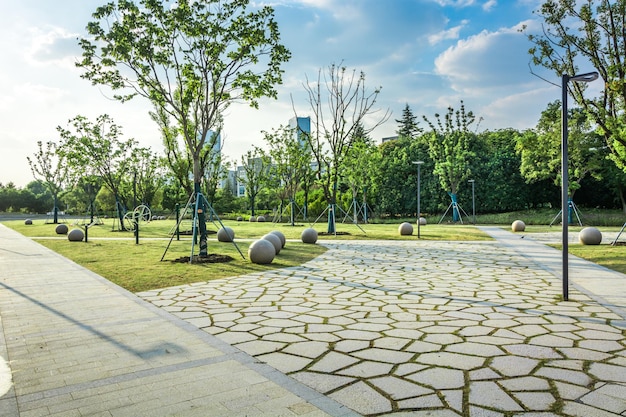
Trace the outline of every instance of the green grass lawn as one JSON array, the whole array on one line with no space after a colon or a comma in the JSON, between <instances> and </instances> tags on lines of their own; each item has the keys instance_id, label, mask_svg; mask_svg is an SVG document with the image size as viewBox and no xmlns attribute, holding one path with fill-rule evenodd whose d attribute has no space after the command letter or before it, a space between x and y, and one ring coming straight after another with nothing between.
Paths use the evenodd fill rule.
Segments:
<instances>
[{"instance_id":1,"label":"green grass lawn","mask_svg":"<svg viewBox=\"0 0 626 417\"><path fill-rule=\"evenodd\" d=\"M223 263L181 263L172 261L191 254L192 240L188 235L181 235L179 241L174 236L175 222L166 220L140 223L139 244L136 244L133 232L118 231L109 218L104 224L88 228L88 242L69 242L66 236L55 234L56 225L47 223L43 220L34 220L32 225L25 225L23 220L4 221L4 224L132 292L179 285L299 265L325 252L324 246L301 243L300 235L309 225L299 224L295 226L283 224L223 221L224 226L234 229L236 246L231 243L218 242L215 234L221 224L209 224L209 254L229 255L233 260ZM319 239L340 240L366 239L371 240L416 240L416 227L412 236L399 236L397 224L378 224L358 225L338 223L336 227L338 235L319 235ZM279 230L290 240L270 265L254 264L247 259L247 251L250 244L272 230ZM422 240L489 240L488 236L472 226L455 225L451 226L430 225L421 228ZM191 222L181 222L180 231L191 230ZM313 227L321 234L327 229L325 223ZM242 258L237 248L243 253L246 259ZM69 224L69 228L80 227ZM196 244L195 253L199 250Z\"/></svg>"},{"instance_id":2,"label":"green grass lawn","mask_svg":"<svg viewBox=\"0 0 626 417\"><path fill-rule=\"evenodd\" d=\"M190 255L192 246L191 237L183 234L178 241L174 236L175 222L166 220L141 223L138 245L132 232L118 231L109 218L104 224L90 227L88 232L89 242L69 242L66 236L55 234L55 224L46 224L44 220L34 220L32 225L25 225L23 220L4 221L4 224L117 284L133 292L198 282L299 265L325 252L325 247L301 243L300 235L309 224L298 224L294 226L284 224L223 221L224 225L234 230L237 247L231 243L218 242L215 235L220 225L210 224L209 254L229 255L233 260L223 263L195 264L172 262L178 258ZM417 230L415 224L413 236L399 236L397 223L356 225L349 223L337 223L337 235L323 235L327 225L321 223L313 226L320 234L319 239L330 240L417 240ZM626 274L626 246L612 246L608 245L590 246L570 244L570 253ZM254 240L273 230L280 230L290 241L270 265L254 264L247 259L248 247ZM421 238L425 241L447 240L458 241L482 241L492 239L472 225L429 225L421 227ZM526 227L526 233L560 232L560 228L536 225ZM191 230L191 223L182 222L180 230ZM580 227L571 227L570 231L576 234ZM617 231L616 227L599 229ZM237 248L244 254L246 259L242 258ZM70 228L77 227L69 224Z\"/></svg>"}]
</instances>

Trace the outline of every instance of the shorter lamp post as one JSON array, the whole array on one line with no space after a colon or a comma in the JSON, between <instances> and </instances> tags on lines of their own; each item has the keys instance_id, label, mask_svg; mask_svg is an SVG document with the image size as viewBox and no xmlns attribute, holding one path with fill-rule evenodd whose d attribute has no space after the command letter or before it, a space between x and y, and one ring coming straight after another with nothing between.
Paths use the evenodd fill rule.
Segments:
<instances>
[{"instance_id":1,"label":"shorter lamp post","mask_svg":"<svg viewBox=\"0 0 626 417\"><path fill-rule=\"evenodd\" d=\"M472 179L467 181L472 184L472 211L473 217L472 215L474 225L476 224L475 209L475 181L476 180Z\"/></svg>"},{"instance_id":2,"label":"shorter lamp post","mask_svg":"<svg viewBox=\"0 0 626 417\"><path fill-rule=\"evenodd\" d=\"M417 221L418 239L421 238L421 208L420 199L421 189L420 191L421 186L420 169L421 165L425 162L421 161L412 161L413 164L417 165Z\"/></svg>"},{"instance_id":3,"label":"shorter lamp post","mask_svg":"<svg viewBox=\"0 0 626 417\"><path fill-rule=\"evenodd\" d=\"M567 87L569 81L582 82L586 83L596 80L599 75L596 71L587 73L570 76L566 74L562 74L562 141L561 145L562 157L561 171L562 183L562 199L561 203L562 219L562 282L563 300L567 302L569 297L568 256L568 220L569 200L568 157L568 106L567 102L568 92Z\"/></svg>"}]
</instances>

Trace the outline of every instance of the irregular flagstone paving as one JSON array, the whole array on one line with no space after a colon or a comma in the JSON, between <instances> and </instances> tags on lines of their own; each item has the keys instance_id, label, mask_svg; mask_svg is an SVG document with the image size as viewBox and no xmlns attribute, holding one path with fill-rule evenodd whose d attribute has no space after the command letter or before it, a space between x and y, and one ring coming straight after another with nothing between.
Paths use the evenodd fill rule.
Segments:
<instances>
[{"instance_id":1,"label":"irregular flagstone paving","mask_svg":"<svg viewBox=\"0 0 626 417\"><path fill-rule=\"evenodd\" d=\"M559 302L562 282L531 259L495 242L348 241L322 243L330 250L303 266L139 293L141 297L208 332L363 415L517 416L626 416L626 333L623 327L624 318L572 288L569 302Z\"/></svg>"}]
</instances>

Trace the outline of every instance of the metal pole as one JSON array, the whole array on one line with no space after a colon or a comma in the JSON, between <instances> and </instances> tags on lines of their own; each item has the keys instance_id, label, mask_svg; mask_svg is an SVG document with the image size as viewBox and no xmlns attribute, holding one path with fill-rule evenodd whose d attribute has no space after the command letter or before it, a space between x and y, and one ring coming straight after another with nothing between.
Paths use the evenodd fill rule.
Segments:
<instances>
[{"instance_id":1,"label":"metal pole","mask_svg":"<svg viewBox=\"0 0 626 417\"><path fill-rule=\"evenodd\" d=\"M417 216L417 221L418 239L421 238L421 203L420 199L421 191L421 182L420 173L421 175L420 166L425 162L421 161L412 161L413 164L417 165L417 213L416 218Z\"/></svg>"},{"instance_id":2,"label":"metal pole","mask_svg":"<svg viewBox=\"0 0 626 417\"><path fill-rule=\"evenodd\" d=\"M421 164L417 164L418 170L418 177L417 198L417 215L418 239L422 238L421 237L421 203L420 199L421 191L421 183L420 170Z\"/></svg>"},{"instance_id":3,"label":"metal pole","mask_svg":"<svg viewBox=\"0 0 626 417\"><path fill-rule=\"evenodd\" d=\"M473 218L473 222L474 226L476 224L475 215L475 180L471 179L473 180L468 180L469 184L470 182L472 186L472 208Z\"/></svg>"},{"instance_id":4,"label":"metal pole","mask_svg":"<svg viewBox=\"0 0 626 417\"><path fill-rule=\"evenodd\" d=\"M562 184L561 207L562 227L562 267L563 297L564 301L568 301L569 297L568 250L568 226L569 220L568 216L569 208L569 200L568 159L568 115L567 92L567 86L569 81L582 82L590 82L596 80L600 75L596 72L581 74L570 76L566 74L562 74L562 162L561 166Z\"/></svg>"},{"instance_id":5,"label":"metal pole","mask_svg":"<svg viewBox=\"0 0 626 417\"><path fill-rule=\"evenodd\" d=\"M562 227L562 284L563 300L567 302L569 297L568 290L568 283L569 279L568 274L568 220L567 216L568 204L568 137L567 86L569 79L569 75L563 74L562 77L562 141L561 146L562 156L561 172L562 180L561 207Z\"/></svg>"}]
</instances>

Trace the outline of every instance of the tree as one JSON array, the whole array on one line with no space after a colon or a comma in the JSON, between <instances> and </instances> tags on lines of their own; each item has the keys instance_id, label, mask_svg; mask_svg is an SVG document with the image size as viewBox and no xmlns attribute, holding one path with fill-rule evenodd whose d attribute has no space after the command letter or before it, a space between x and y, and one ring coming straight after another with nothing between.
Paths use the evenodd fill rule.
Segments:
<instances>
[{"instance_id":1,"label":"tree","mask_svg":"<svg viewBox=\"0 0 626 417\"><path fill-rule=\"evenodd\" d=\"M476 136L468 127L476 120L473 112L466 112L462 100L460 109L456 111L450 106L442 121L439 114L435 114L436 124L432 122L425 116L423 118L428 124L431 130L426 136L429 146L429 153L434 162L434 174L438 175L441 185L451 198L453 210L453 221L459 221L460 215L457 204L457 193L460 185L471 176L470 162L475 155L471 150L472 143Z\"/></svg>"},{"instance_id":2,"label":"tree","mask_svg":"<svg viewBox=\"0 0 626 417\"><path fill-rule=\"evenodd\" d=\"M355 137L353 144L348 151L345 161L345 173L342 180L347 186L351 192L352 200L351 206L353 209L352 217L355 225L358 221L359 210L357 206L357 197L361 191L363 198L363 210L367 209L367 202L366 197L368 188L371 188L373 167L372 164L376 150L372 140L365 134L362 125L359 125L354 133ZM363 220L368 220L365 216Z\"/></svg>"},{"instance_id":3,"label":"tree","mask_svg":"<svg viewBox=\"0 0 626 417\"><path fill-rule=\"evenodd\" d=\"M280 42L280 35L271 7L265 6L255 11L247 11L249 0L209 0L205 1L181 0L175 1L141 0L138 5L131 1L120 0L97 8L93 16L96 20L88 24L87 29L93 39L80 39L84 59L77 65L85 70L82 76L96 85L106 85L126 93L116 94L115 98L123 102L137 95L149 99L156 109L174 120L193 160L194 193L200 195L203 173L202 157L211 139L217 138L209 132L220 130L222 112L233 102L242 100L258 108L258 99L265 96L275 98L277 94L274 85L282 83L281 64L289 59L290 53ZM203 204L200 199L200 214L198 220L200 232L200 256L207 256L207 235Z\"/></svg>"},{"instance_id":4,"label":"tree","mask_svg":"<svg viewBox=\"0 0 626 417\"><path fill-rule=\"evenodd\" d=\"M533 182L548 179L553 180L555 184L559 184L561 180L561 107L560 100L548 104L547 108L542 113L535 130L527 131L523 134L518 136L516 148L521 156L521 173L528 182ZM606 157L602 138L594 132L585 112L580 108L573 108L568 110L569 152L568 162L569 166L568 175L570 179L568 194L572 199L581 182L588 175L598 178L603 162Z\"/></svg>"},{"instance_id":5,"label":"tree","mask_svg":"<svg viewBox=\"0 0 626 417\"><path fill-rule=\"evenodd\" d=\"M252 150L249 150L246 154L242 156L242 163L243 175L238 176L238 180L242 182L245 186L246 194L248 198L252 218L255 216L255 206L256 198L263 188L264 183L267 179L270 167L270 159L261 148L256 147Z\"/></svg>"},{"instance_id":6,"label":"tree","mask_svg":"<svg viewBox=\"0 0 626 417\"><path fill-rule=\"evenodd\" d=\"M45 150L42 141L37 142L38 149L33 158L27 157L28 162L35 179L42 181L53 197L53 223L58 224L58 199L59 195L63 190L68 177L68 166L63 155L58 152L58 145L54 142L50 141L45 143Z\"/></svg>"},{"instance_id":7,"label":"tree","mask_svg":"<svg viewBox=\"0 0 626 417\"><path fill-rule=\"evenodd\" d=\"M80 115L69 121L71 129L65 129L59 126L57 129L63 141L59 150L61 156L66 160L71 171L77 177L71 182L75 183L79 176L88 175L94 175L98 176L114 197L119 221L119 230L126 230L123 219L126 208L126 197L123 192L124 177L130 172L131 162L131 152L137 143L132 139L121 141L122 134L121 127L115 124L111 118L107 115L98 116L95 123Z\"/></svg>"},{"instance_id":8,"label":"tree","mask_svg":"<svg viewBox=\"0 0 626 417\"><path fill-rule=\"evenodd\" d=\"M411 109L407 103L404 108L402 114L402 118L394 120L398 123L398 129L396 132L399 137L410 138L408 139L414 138L424 131L419 127L419 123L417 120L417 116L414 115Z\"/></svg>"},{"instance_id":9,"label":"tree","mask_svg":"<svg viewBox=\"0 0 626 417\"><path fill-rule=\"evenodd\" d=\"M129 168L129 174L132 173L132 185L133 204L135 207L140 204L144 204L148 206L152 206L158 191L164 184L164 171L159 159L158 155L148 148L142 147L132 148ZM128 175L127 179L131 179Z\"/></svg>"},{"instance_id":10,"label":"tree","mask_svg":"<svg viewBox=\"0 0 626 417\"><path fill-rule=\"evenodd\" d=\"M626 121L623 116L626 109L626 0L586 0L581 2L572 0L547 0L536 13L544 20L542 35L528 35L528 39L535 45L529 51L534 64L552 71L559 76L566 74L571 76L579 73L579 65L591 65L598 72L604 83L598 96L592 98L586 83L570 82L567 87L577 104L585 110L599 127L611 152L611 159L626 173Z\"/></svg>"},{"instance_id":11,"label":"tree","mask_svg":"<svg viewBox=\"0 0 626 417\"><path fill-rule=\"evenodd\" d=\"M264 132L264 138L269 147L269 156L272 162L271 169L271 174L277 181L278 196L281 201L288 199L290 203L290 223L294 227L296 214L295 201L296 194L300 187L306 174L310 170L311 154L306 141L300 141L296 129L281 126L271 132Z\"/></svg>"},{"instance_id":12,"label":"tree","mask_svg":"<svg viewBox=\"0 0 626 417\"><path fill-rule=\"evenodd\" d=\"M328 228L328 233L335 233L334 215L337 198L337 187L344 168L344 160L356 137L354 133L359 126L364 124L365 120L375 113L374 109L381 87L376 88L370 93L365 86L365 73L354 70L350 73L345 66L331 64L325 74L319 69L316 83L310 83L307 76L305 88L308 94L308 100L313 116L314 131L309 137L310 147L317 163L317 177L329 205ZM367 135L389 118L389 113L387 110L370 128L366 128L363 133Z\"/></svg>"}]
</instances>

